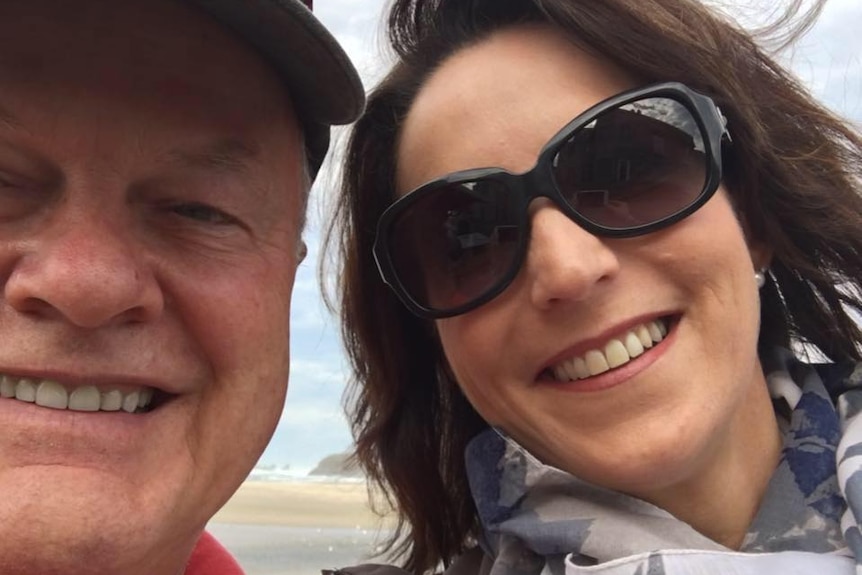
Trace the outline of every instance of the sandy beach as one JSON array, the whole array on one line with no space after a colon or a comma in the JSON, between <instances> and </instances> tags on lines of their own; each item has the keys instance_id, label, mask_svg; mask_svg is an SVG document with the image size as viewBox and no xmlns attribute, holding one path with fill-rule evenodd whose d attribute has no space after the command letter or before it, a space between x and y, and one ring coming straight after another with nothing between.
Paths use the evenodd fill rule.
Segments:
<instances>
[{"instance_id":1,"label":"sandy beach","mask_svg":"<svg viewBox=\"0 0 862 575\"><path fill-rule=\"evenodd\" d=\"M247 481L209 524L208 529L233 553L248 575L294 575L319 573L322 568L342 567L366 561L375 554L378 544L392 524L376 515L370 510L365 483L352 482L313 482L295 481L281 482Z\"/></svg>"},{"instance_id":2,"label":"sandy beach","mask_svg":"<svg viewBox=\"0 0 862 575\"><path fill-rule=\"evenodd\" d=\"M314 528L351 528L376 529L381 526L381 519L371 511L368 501L366 484L357 482L281 482L247 481L213 519L216 523L283 526Z\"/></svg>"}]
</instances>

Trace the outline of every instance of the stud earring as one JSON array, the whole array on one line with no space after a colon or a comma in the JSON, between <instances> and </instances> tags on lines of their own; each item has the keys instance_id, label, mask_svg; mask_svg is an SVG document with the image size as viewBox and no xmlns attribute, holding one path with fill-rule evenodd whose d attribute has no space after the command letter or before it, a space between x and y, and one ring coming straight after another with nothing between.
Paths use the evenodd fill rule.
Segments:
<instances>
[{"instance_id":1,"label":"stud earring","mask_svg":"<svg viewBox=\"0 0 862 575\"><path fill-rule=\"evenodd\" d=\"M756 284L759 290L764 286L766 281L765 268L763 268L756 271L754 275Z\"/></svg>"}]
</instances>

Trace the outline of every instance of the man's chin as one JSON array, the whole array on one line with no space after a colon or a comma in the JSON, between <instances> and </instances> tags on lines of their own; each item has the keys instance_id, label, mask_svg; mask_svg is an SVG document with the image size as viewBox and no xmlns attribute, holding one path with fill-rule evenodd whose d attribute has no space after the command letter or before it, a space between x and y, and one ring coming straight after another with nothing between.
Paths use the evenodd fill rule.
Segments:
<instances>
[{"instance_id":1,"label":"man's chin","mask_svg":"<svg viewBox=\"0 0 862 575\"><path fill-rule=\"evenodd\" d=\"M133 574L178 572L203 527L203 522L181 515L181 493L167 493L164 482L152 481L142 483L98 469L63 466L34 465L0 472L0 570L3 575L62 574Z\"/></svg>"}]
</instances>

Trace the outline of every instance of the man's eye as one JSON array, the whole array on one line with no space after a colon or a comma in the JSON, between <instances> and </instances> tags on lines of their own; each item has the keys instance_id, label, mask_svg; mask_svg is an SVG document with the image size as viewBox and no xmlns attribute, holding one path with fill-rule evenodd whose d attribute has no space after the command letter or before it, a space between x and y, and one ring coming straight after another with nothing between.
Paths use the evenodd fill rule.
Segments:
<instances>
[{"instance_id":1,"label":"man's eye","mask_svg":"<svg viewBox=\"0 0 862 575\"><path fill-rule=\"evenodd\" d=\"M216 208L205 204L195 203L172 205L171 211L180 216L200 222L217 225L231 225L239 223L237 219Z\"/></svg>"}]
</instances>

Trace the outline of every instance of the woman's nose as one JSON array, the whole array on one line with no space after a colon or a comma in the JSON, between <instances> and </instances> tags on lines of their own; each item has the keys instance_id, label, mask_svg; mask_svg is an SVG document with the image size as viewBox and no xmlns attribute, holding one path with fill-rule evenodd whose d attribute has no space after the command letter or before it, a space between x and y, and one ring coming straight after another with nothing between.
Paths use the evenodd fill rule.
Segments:
<instances>
[{"instance_id":1,"label":"woman's nose","mask_svg":"<svg viewBox=\"0 0 862 575\"><path fill-rule=\"evenodd\" d=\"M525 268L529 283L530 295L534 305L542 310L567 301L585 301L618 273L620 265L616 253L600 238L587 232L553 205L544 205L535 210L531 217L531 234Z\"/></svg>"},{"instance_id":2,"label":"woman's nose","mask_svg":"<svg viewBox=\"0 0 862 575\"><path fill-rule=\"evenodd\" d=\"M147 321L159 315L164 307L163 294L143 250L136 242L132 232L120 225L106 221L97 214L71 221L56 218L17 254L5 286L5 299L17 311L50 319L61 319L82 328L94 328L121 323Z\"/></svg>"}]
</instances>

